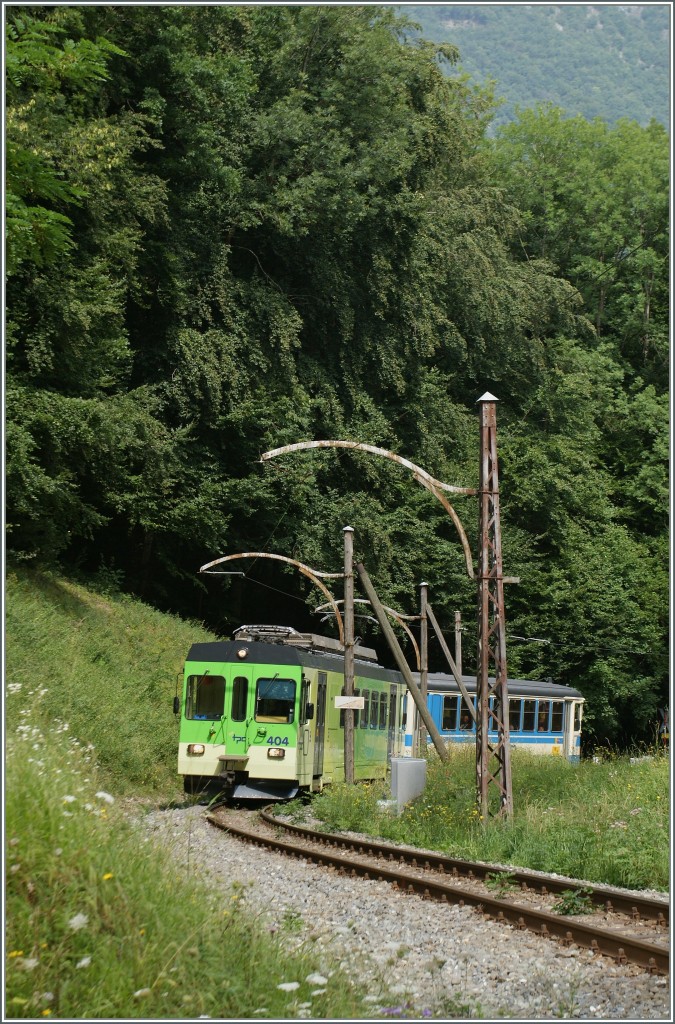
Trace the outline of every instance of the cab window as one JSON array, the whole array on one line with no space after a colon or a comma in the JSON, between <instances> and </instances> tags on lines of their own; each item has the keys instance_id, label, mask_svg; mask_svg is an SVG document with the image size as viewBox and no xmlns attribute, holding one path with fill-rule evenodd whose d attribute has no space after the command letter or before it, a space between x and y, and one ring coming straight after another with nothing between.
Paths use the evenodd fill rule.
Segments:
<instances>
[{"instance_id":1,"label":"cab window","mask_svg":"<svg viewBox=\"0 0 675 1024\"><path fill-rule=\"evenodd\" d=\"M581 703L574 703L574 731L580 730L581 726L581 710L582 706Z\"/></svg>"},{"instance_id":2,"label":"cab window","mask_svg":"<svg viewBox=\"0 0 675 1024\"><path fill-rule=\"evenodd\" d=\"M188 677L187 694L185 713L186 718L194 720L214 720L219 719L223 716L224 710L225 682L224 676L192 675Z\"/></svg>"},{"instance_id":3,"label":"cab window","mask_svg":"<svg viewBox=\"0 0 675 1024\"><path fill-rule=\"evenodd\" d=\"M256 690L255 717L256 721L266 723L293 723L296 691L296 682L289 679L269 678L261 678L257 680Z\"/></svg>"}]
</instances>

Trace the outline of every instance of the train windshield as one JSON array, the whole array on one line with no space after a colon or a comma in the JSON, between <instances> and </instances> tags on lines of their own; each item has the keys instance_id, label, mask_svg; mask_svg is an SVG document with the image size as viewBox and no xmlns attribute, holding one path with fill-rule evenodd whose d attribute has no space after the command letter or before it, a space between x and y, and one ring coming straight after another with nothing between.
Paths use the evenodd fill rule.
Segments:
<instances>
[{"instance_id":1,"label":"train windshield","mask_svg":"<svg viewBox=\"0 0 675 1024\"><path fill-rule=\"evenodd\" d=\"M220 719L224 712L225 679L221 676L212 676L208 674L202 675L191 675L188 679L185 718L196 720L213 720Z\"/></svg>"},{"instance_id":2,"label":"train windshield","mask_svg":"<svg viewBox=\"0 0 675 1024\"><path fill-rule=\"evenodd\" d=\"M296 688L296 682L289 679L276 678L258 678L256 689L255 719L259 722L272 723L293 723L294 715Z\"/></svg>"}]
</instances>

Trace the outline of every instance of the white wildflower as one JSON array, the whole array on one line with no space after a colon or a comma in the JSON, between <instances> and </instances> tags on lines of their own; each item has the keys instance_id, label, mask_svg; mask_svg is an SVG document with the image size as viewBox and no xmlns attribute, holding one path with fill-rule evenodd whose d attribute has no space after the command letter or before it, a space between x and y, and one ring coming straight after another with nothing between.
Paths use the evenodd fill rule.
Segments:
<instances>
[{"instance_id":1,"label":"white wildflower","mask_svg":"<svg viewBox=\"0 0 675 1024\"><path fill-rule=\"evenodd\" d=\"M76 965L77 969L85 968L89 966L91 962L91 956L84 956Z\"/></svg>"},{"instance_id":2,"label":"white wildflower","mask_svg":"<svg viewBox=\"0 0 675 1024\"><path fill-rule=\"evenodd\" d=\"M297 990L300 986L300 982L288 982L277 985L277 989L286 992L292 992Z\"/></svg>"},{"instance_id":3,"label":"white wildflower","mask_svg":"<svg viewBox=\"0 0 675 1024\"><path fill-rule=\"evenodd\" d=\"M38 998L40 1002L48 1003L53 1002L54 998L54 993L47 991L40 994Z\"/></svg>"},{"instance_id":4,"label":"white wildflower","mask_svg":"<svg viewBox=\"0 0 675 1024\"><path fill-rule=\"evenodd\" d=\"M37 958L23 958L17 961L18 965L24 970L31 971L38 965L39 961Z\"/></svg>"},{"instance_id":5,"label":"white wildflower","mask_svg":"<svg viewBox=\"0 0 675 1024\"><path fill-rule=\"evenodd\" d=\"M90 921L86 914L78 913L71 918L68 923L71 930L78 931L86 927Z\"/></svg>"},{"instance_id":6,"label":"white wildflower","mask_svg":"<svg viewBox=\"0 0 675 1024\"><path fill-rule=\"evenodd\" d=\"M7 691L12 694L18 693L22 688L22 684L19 682L12 682L14 683L9 683L7 687Z\"/></svg>"},{"instance_id":7,"label":"white wildflower","mask_svg":"<svg viewBox=\"0 0 675 1024\"><path fill-rule=\"evenodd\" d=\"M108 804L112 805L114 802L114 797L107 793L103 791L98 791L95 795L96 798L101 800Z\"/></svg>"},{"instance_id":8,"label":"white wildflower","mask_svg":"<svg viewBox=\"0 0 675 1024\"><path fill-rule=\"evenodd\" d=\"M21 863L15 863L10 867L10 871L11 873L15 873L19 871L21 867Z\"/></svg>"},{"instance_id":9,"label":"white wildflower","mask_svg":"<svg viewBox=\"0 0 675 1024\"><path fill-rule=\"evenodd\" d=\"M325 994L327 990L326 988L319 988L321 989L316 989L311 991L311 996L316 996Z\"/></svg>"},{"instance_id":10,"label":"white wildflower","mask_svg":"<svg viewBox=\"0 0 675 1024\"><path fill-rule=\"evenodd\" d=\"M151 989L146 987L147 988L142 988L134 992L134 998L143 998L151 995Z\"/></svg>"},{"instance_id":11,"label":"white wildflower","mask_svg":"<svg viewBox=\"0 0 675 1024\"><path fill-rule=\"evenodd\" d=\"M58 857L59 856L61 856L63 852L62 848L58 847L54 849L54 855Z\"/></svg>"},{"instance_id":12,"label":"white wildflower","mask_svg":"<svg viewBox=\"0 0 675 1024\"><path fill-rule=\"evenodd\" d=\"M309 974L306 979L306 982L311 985L318 985L322 986L327 984L327 979L320 974L316 973Z\"/></svg>"}]
</instances>

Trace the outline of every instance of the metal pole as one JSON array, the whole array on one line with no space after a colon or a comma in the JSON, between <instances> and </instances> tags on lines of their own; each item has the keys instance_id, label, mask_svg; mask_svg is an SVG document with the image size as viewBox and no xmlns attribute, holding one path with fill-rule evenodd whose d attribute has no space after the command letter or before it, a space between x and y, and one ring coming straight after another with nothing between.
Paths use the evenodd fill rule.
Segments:
<instances>
[{"instance_id":1,"label":"metal pole","mask_svg":"<svg viewBox=\"0 0 675 1024\"><path fill-rule=\"evenodd\" d=\"M461 611L455 611L455 661L459 675L462 676L462 648L461 625Z\"/></svg>"},{"instance_id":2,"label":"metal pole","mask_svg":"<svg viewBox=\"0 0 675 1024\"><path fill-rule=\"evenodd\" d=\"M427 611L428 585L425 581L420 586L420 619L421 623L420 634L420 695L425 705L427 705L428 677L428 632ZM424 756L427 748L427 733L423 721L418 717L418 724L416 738L416 756Z\"/></svg>"},{"instance_id":3,"label":"metal pole","mask_svg":"<svg viewBox=\"0 0 675 1024\"><path fill-rule=\"evenodd\" d=\"M348 526L343 529L344 543L344 696L354 696L354 585L353 562L353 528ZM344 763L345 783L354 784L354 711L350 708L344 708Z\"/></svg>"},{"instance_id":4,"label":"metal pole","mask_svg":"<svg viewBox=\"0 0 675 1024\"><path fill-rule=\"evenodd\" d=\"M419 689L413 678L402 651L368 575L362 563L357 563L356 567L362 584L370 601L381 629L393 653L398 666L419 713L423 720L441 760L445 763L448 759L448 752L444 742L425 704L422 700Z\"/></svg>"},{"instance_id":5,"label":"metal pole","mask_svg":"<svg viewBox=\"0 0 675 1024\"><path fill-rule=\"evenodd\" d=\"M486 823L489 813L489 784L496 785L499 795L499 814L510 815L513 810L510 755L505 620L496 433L496 398L487 392L478 401L480 408L480 504L478 570L478 625L476 749L477 794L482 818ZM496 743L492 744L489 737L489 728L498 734ZM490 687L490 667L494 673L494 684ZM493 697L493 708L489 707L489 697Z\"/></svg>"}]
</instances>

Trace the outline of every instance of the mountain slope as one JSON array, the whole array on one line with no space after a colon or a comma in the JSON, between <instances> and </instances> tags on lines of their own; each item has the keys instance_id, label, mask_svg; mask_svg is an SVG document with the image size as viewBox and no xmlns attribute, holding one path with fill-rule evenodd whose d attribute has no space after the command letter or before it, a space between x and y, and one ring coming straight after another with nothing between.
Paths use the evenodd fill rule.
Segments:
<instances>
[{"instance_id":1,"label":"mountain slope","mask_svg":"<svg viewBox=\"0 0 675 1024\"><path fill-rule=\"evenodd\" d=\"M645 126L652 118L669 126L669 4L641 5L459 5L404 5L401 11L420 24L425 37L458 45L461 68L477 81L496 80L496 96L504 100L495 118L496 125L513 119L516 108L549 102L564 109L570 115L580 114L589 119L600 117L611 123L624 116Z\"/></svg>"}]
</instances>

